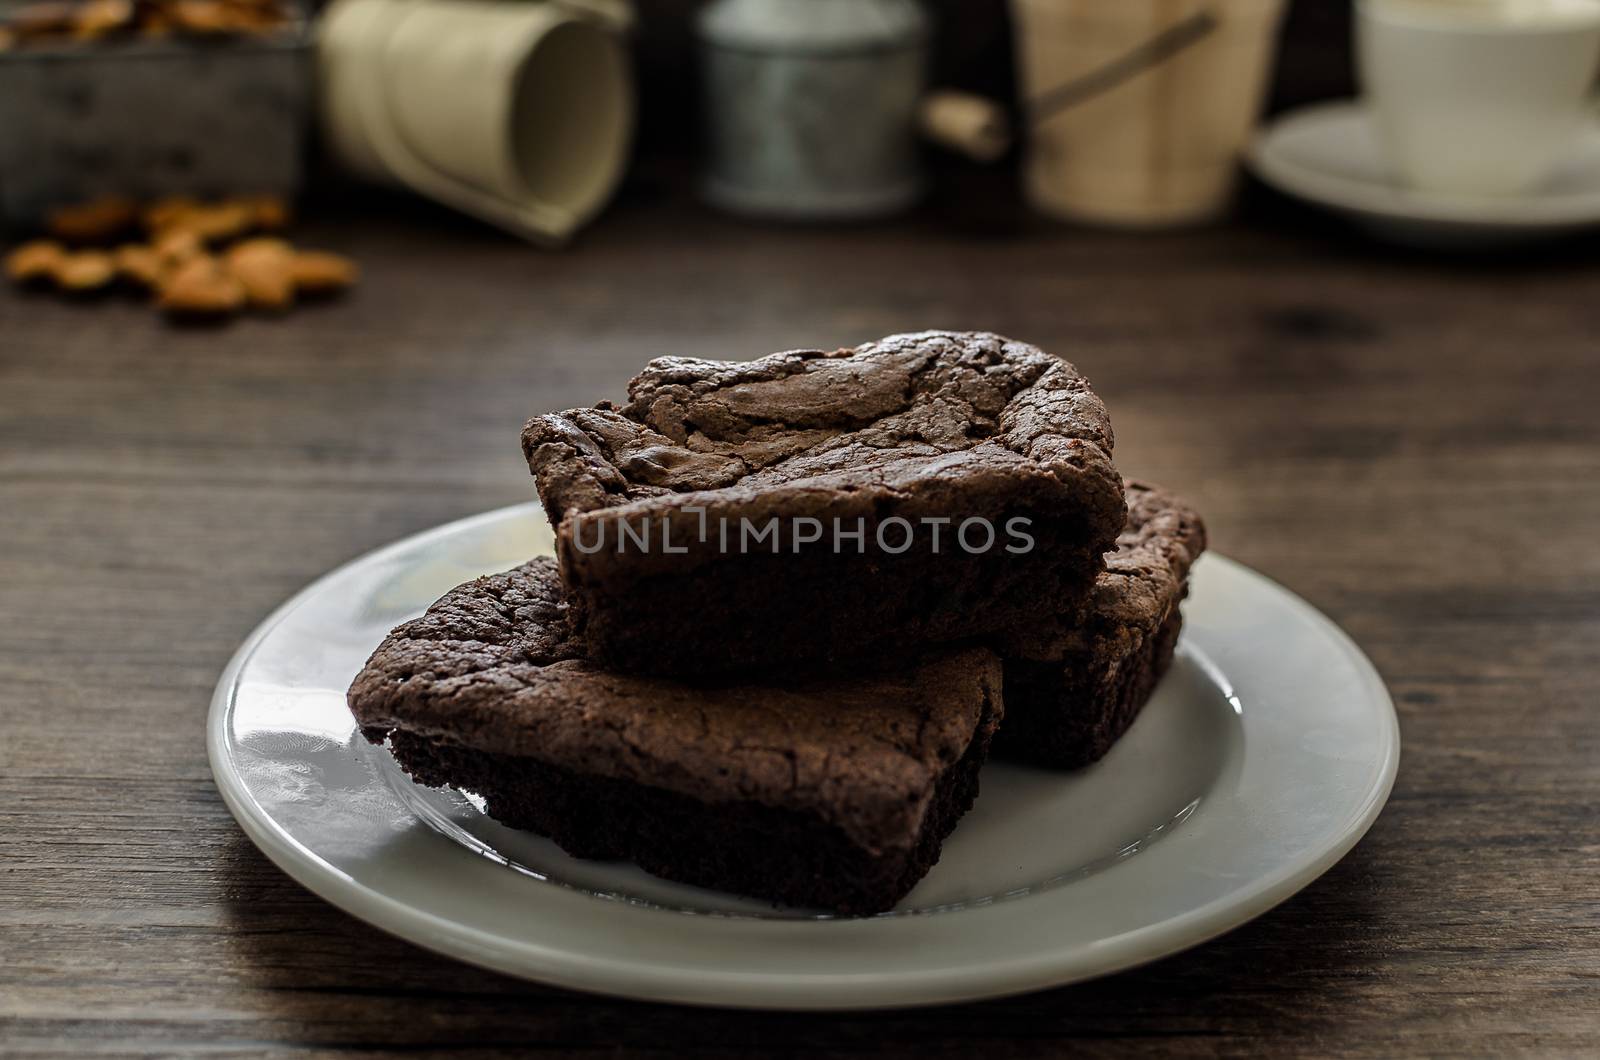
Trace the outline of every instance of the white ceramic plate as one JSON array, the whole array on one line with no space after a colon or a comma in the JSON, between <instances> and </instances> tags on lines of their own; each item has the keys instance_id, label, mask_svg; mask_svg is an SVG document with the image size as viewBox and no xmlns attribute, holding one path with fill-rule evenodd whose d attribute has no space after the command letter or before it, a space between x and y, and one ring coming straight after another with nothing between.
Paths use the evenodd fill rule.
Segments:
<instances>
[{"instance_id":1,"label":"white ceramic plate","mask_svg":"<svg viewBox=\"0 0 1600 1060\"><path fill-rule=\"evenodd\" d=\"M1262 913L1325 872L1362 836L1385 803L1397 767L1398 733L1391 701L1371 665L1339 630L1294 595L1229 560L1209 555L1197 567L1178 659L1135 726L1100 764L1073 775L992 763L983 771L981 798L947 842L940 862L897 911L866 919L830 918L659 881L628 865L577 861L538 837L500 827L463 795L413 786L384 751L360 740L344 701L345 688L386 631L465 579L513 566L552 546L546 521L536 505L524 505L453 523L394 544L334 571L281 607L243 645L217 686L209 720L210 761L225 801L253 841L290 876L349 913L430 949L515 975L584 990L695 1004L782 1008L855 1008L929 1004L1021 992L1105 974L1191 947Z\"/></svg>"},{"instance_id":2,"label":"white ceramic plate","mask_svg":"<svg viewBox=\"0 0 1600 1060\"><path fill-rule=\"evenodd\" d=\"M1246 155L1251 169L1260 179L1285 193L1337 211L1380 236L1412 245L1445 248L1493 247L1507 243L1567 234L1600 224L1600 121L1585 127L1553 174L1535 191L1517 196L1473 196L1427 193L1407 186L1394 174L1381 147L1371 112L1358 101L1347 100L1301 108L1280 117L1260 130Z\"/></svg>"}]
</instances>

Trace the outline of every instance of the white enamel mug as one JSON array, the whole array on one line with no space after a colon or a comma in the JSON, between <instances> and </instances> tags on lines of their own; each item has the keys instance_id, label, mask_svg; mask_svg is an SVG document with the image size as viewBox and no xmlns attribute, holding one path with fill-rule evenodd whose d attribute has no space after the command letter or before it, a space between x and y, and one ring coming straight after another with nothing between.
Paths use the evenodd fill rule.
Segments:
<instances>
[{"instance_id":1,"label":"white enamel mug","mask_svg":"<svg viewBox=\"0 0 1600 1060\"><path fill-rule=\"evenodd\" d=\"M625 169L634 120L633 87L623 40L627 9L597 0L535 3L516 0L335 0L324 16L319 35L323 127L334 156L366 178L402 185L540 243L560 244L600 210L615 189Z\"/></svg>"},{"instance_id":2,"label":"white enamel mug","mask_svg":"<svg viewBox=\"0 0 1600 1060\"><path fill-rule=\"evenodd\" d=\"M1406 182L1421 190L1448 194L1505 195L1527 191L1550 173L1585 121L1594 120L1591 94L1600 57L1600 0L1357 0L1357 52L1361 83L1393 165Z\"/></svg>"}]
</instances>

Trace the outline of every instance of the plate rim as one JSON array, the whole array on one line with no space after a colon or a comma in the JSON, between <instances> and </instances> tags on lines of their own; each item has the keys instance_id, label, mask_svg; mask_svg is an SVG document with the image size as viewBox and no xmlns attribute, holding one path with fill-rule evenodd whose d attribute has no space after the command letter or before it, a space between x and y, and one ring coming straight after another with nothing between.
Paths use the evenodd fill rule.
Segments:
<instances>
[{"instance_id":1,"label":"plate rim","mask_svg":"<svg viewBox=\"0 0 1600 1060\"><path fill-rule=\"evenodd\" d=\"M1370 109L1359 96L1308 104L1287 110L1262 123L1252 136L1243 155L1249 169L1257 177L1281 193L1337 211L1394 222L1477 230L1485 233L1550 232L1577 229L1600 224L1600 190L1586 193L1500 200L1465 196L1431 195L1323 171L1284 157L1280 137L1293 128L1352 114L1370 122Z\"/></svg>"},{"instance_id":2,"label":"plate rim","mask_svg":"<svg viewBox=\"0 0 1600 1060\"><path fill-rule=\"evenodd\" d=\"M1383 708L1379 771L1344 831L1316 853L1257 876L1245 888L1169 917L1096 941L1094 959L1086 959L1081 945L1064 944L985 965L937 966L902 974L885 986L883 972L817 974L641 965L494 934L410 904L356 881L292 835L250 794L229 753L231 714L240 673L262 643L302 602L355 566L374 563L420 545L540 508L528 501L451 521L369 550L321 575L274 609L244 640L221 673L207 715L207 749L212 775L227 808L254 845L291 878L333 906L389 934L432 951L505 974L551 986L631 999L727 1009L834 1011L903 1009L1002 997L1085 981L1147 964L1201 945L1271 910L1323 875L1364 837L1387 803L1397 774L1401 739L1394 702L1375 667L1350 637L1318 609L1270 577L1210 551L1201 561L1262 583L1307 617L1352 666L1366 695ZM911 930L923 917L762 921L777 932L860 930L862 925L901 925L887 930ZM573 895L578 901L598 901L586 895Z\"/></svg>"}]
</instances>

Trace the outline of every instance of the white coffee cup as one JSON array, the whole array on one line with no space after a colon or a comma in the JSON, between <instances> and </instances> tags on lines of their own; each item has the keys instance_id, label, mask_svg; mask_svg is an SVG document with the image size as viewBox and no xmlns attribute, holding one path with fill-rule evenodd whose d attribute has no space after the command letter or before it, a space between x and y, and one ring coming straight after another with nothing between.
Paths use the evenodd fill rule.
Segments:
<instances>
[{"instance_id":1,"label":"white coffee cup","mask_svg":"<svg viewBox=\"0 0 1600 1060\"><path fill-rule=\"evenodd\" d=\"M1600 0L1357 0L1357 56L1363 90L1397 172L1417 189L1450 194L1505 195L1527 191L1550 173L1585 121L1592 120L1591 92L1600 58Z\"/></svg>"},{"instance_id":2,"label":"white coffee cup","mask_svg":"<svg viewBox=\"0 0 1600 1060\"><path fill-rule=\"evenodd\" d=\"M627 5L616 0L567 0L539 3L498 0L335 0L324 13L319 35L323 125L332 153L348 168L369 179L399 184L537 242L558 245L598 212L616 187L626 165L634 117L631 74L622 32L626 27Z\"/></svg>"}]
</instances>

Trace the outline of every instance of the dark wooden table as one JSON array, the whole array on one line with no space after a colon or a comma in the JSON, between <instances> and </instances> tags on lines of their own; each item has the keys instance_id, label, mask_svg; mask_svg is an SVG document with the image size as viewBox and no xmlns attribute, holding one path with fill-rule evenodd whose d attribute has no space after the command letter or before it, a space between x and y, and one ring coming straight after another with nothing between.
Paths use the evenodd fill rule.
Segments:
<instances>
[{"instance_id":1,"label":"dark wooden table","mask_svg":"<svg viewBox=\"0 0 1600 1060\"><path fill-rule=\"evenodd\" d=\"M1600 1049L1600 276L1592 243L1525 260L1453 264L1374 248L1278 207L1221 230L1138 238L934 211L886 228L829 231L752 228L707 214L670 187L637 190L568 253L539 253L442 213L389 200L342 205L304 228L305 240L353 253L367 269L364 285L346 301L216 329L172 329L132 302L79 305L0 293L0 1052L41 1053L357 1050L577 1053L1024 1055L1078 1048L1096 1053L1591 1054ZM990 328L1032 340L1081 364L1114 411L1122 468L1184 489L1206 512L1216 548L1279 579L1340 622L1374 659L1398 702L1405 748L1393 800L1366 840L1328 875L1269 915L1197 950L1100 982L1002 1001L927 1011L842 1016L723 1013L624 1002L537 987L433 956L333 910L282 875L240 834L211 783L202 733L212 684L236 645L275 604L326 569L378 544L449 519L532 497L516 434L526 415L612 396L645 358L666 353L735 358L928 326Z\"/></svg>"}]
</instances>

